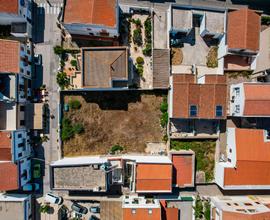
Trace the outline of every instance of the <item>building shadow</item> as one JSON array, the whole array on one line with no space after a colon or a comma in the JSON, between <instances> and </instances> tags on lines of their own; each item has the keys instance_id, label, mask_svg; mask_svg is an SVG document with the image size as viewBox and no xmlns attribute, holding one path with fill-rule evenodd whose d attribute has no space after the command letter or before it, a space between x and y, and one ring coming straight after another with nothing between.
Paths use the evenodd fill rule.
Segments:
<instances>
[{"instance_id":1,"label":"building shadow","mask_svg":"<svg viewBox=\"0 0 270 220\"><path fill-rule=\"evenodd\" d=\"M33 17L32 30L33 34L32 35L32 39L33 43L40 43L44 42L44 38L45 24L45 10L43 7L39 7L34 1L33 4Z\"/></svg>"}]
</instances>

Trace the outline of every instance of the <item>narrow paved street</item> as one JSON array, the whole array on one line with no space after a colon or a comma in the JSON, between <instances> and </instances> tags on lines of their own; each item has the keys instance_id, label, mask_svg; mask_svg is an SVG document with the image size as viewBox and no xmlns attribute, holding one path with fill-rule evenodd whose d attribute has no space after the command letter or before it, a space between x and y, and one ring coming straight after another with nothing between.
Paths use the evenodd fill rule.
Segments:
<instances>
[{"instance_id":1,"label":"narrow paved street","mask_svg":"<svg viewBox=\"0 0 270 220\"><path fill-rule=\"evenodd\" d=\"M61 0L56 0L50 1L50 5L44 0L42 1L35 1L34 11L33 14L35 23L33 28L34 36L33 40L35 44L35 54L42 54L43 70L43 74L42 71L37 74L37 78L40 77L42 78L42 84L45 84L48 92L49 92L48 101L49 106L50 110L50 115L54 115L54 119L49 119L49 129L48 133L49 141L43 143L43 148L38 151L38 157L45 159L45 168L43 182L43 193L49 192L49 163L59 158L59 153L57 138L58 140L58 134L57 130L58 126L58 109L59 97L58 86L56 82L56 78L57 70L59 65L59 61L58 56L54 55L53 46L61 44L61 34L59 29L56 24L59 13L63 4Z\"/></svg>"}]
</instances>

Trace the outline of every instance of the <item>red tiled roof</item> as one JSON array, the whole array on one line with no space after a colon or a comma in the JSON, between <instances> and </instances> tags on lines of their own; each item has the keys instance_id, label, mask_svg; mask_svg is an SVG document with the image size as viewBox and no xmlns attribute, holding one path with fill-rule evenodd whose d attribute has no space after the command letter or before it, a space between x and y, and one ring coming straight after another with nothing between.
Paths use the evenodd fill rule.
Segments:
<instances>
[{"instance_id":1,"label":"red tiled roof","mask_svg":"<svg viewBox=\"0 0 270 220\"><path fill-rule=\"evenodd\" d=\"M222 219L225 220L270 220L270 212L262 213L252 214L248 214L236 212L223 211L222 214Z\"/></svg>"},{"instance_id":2,"label":"red tiled roof","mask_svg":"<svg viewBox=\"0 0 270 220\"><path fill-rule=\"evenodd\" d=\"M3 191L14 190L18 189L18 175L19 177L17 165L11 162L0 162L0 191Z\"/></svg>"},{"instance_id":3,"label":"red tiled roof","mask_svg":"<svg viewBox=\"0 0 270 220\"><path fill-rule=\"evenodd\" d=\"M245 102L244 105L244 112L243 114L247 116L270 116L270 84L246 83L244 83Z\"/></svg>"},{"instance_id":4,"label":"red tiled roof","mask_svg":"<svg viewBox=\"0 0 270 220\"><path fill-rule=\"evenodd\" d=\"M79 2L76 0L67 0L66 2L64 16L64 23L77 23L88 24L101 25L109 27L115 27L117 23L116 18L117 20L116 8L117 4L117 0L80 0Z\"/></svg>"},{"instance_id":5,"label":"red tiled roof","mask_svg":"<svg viewBox=\"0 0 270 220\"><path fill-rule=\"evenodd\" d=\"M179 212L178 208L168 207L167 206L167 201L165 200L160 200L160 202L162 209L162 220L178 220L179 218Z\"/></svg>"},{"instance_id":6,"label":"red tiled roof","mask_svg":"<svg viewBox=\"0 0 270 220\"><path fill-rule=\"evenodd\" d=\"M223 108L223 115L221 118L226 118L226 111L227 107L226 103L227 97L227 92L226 77L217 75L205 76L205 84L191 83L196 81L194 75L188 74L173 75L173 118L189 118L189 109L190 105L197 105L198 111L196 118L200 118L211 119L217 118L215 112L216 105L221 105Z\"/></svg>"},{"instance_id":7,"label":"red tiled roof","mask_svg":"<svg viewBox=\"0 0 270 220\"><path fill-rule=\"evenodd\" d=\"M4 0L0 0L0 13L7 13L18 14L18 0L10 0L8 1Z\"/></svg>"},{"instance_id":8,"label":"red tiled roof","mask_svg":"<svg viewBox=\"0 0 270 220\"><path fill-rule=\"evenodd\" d=\"M149 214L149 210L146 208L137 208L136 210L136 214L133 214L131 208L124 208L123 211L123 220L161 220L161 208L153 208L152 210L152 214Z\"/></svg>"},{"instance_id":9,"label":"red tiled roof","mask_svg":"<svg viewBox=\"0 0 270 220\"><path fill-rule=\"evenodd\" d=\"M264 135L263 130L251 129L241 129L237 128L235 129L236 147L236 158L237 156L236 168L225 168L224 175L224 185L270 185L270 142L264 142Z\"/></svg>"},{"instance_id":10,"label":"red tiled roof","mask_svg":"<svg viewBox=\"0 0 270 220\"><path fill-rule=\"evenodd\" d=\"M229 11L228 18L228 32L227 36L228 46L231 49L247 49L253 51L257 51L259 48L259 40L261 20L260 15L258 14L254 11L247 8L245 8L238 10L230 12Z\"/></svg>"},{"instance_id":11,"label":"red tiled roof","mask_svg":"<svg viewBox=\"0 0 270 220\"><path fill-rule=\"evenodd\" d=\"M178 185L180 187L184 187L189 186L189 187L193 186L194 166L193 154L172 154L173 172L173 183Z\"/></svg>"},{"instance_id":12,"label":"red tiled roof","mask_svg":"<svg viewBox=\"0 0 270 220\"><path fill-rule=\"evenodd\" d=\"M2 131L0 133L0 161L10 161L12 159L11 150L11 141L10 134L11 136L10 132L6 132Z\"/></svg>"},{"instance_id":13,"label":"red tiled roof","mask_svg":"<svg viewBox=\"0 0 270 220\"><path fill-rule=\"evenodd\" d=\"M137 164L136 173L136 191L150 191L148 192L165 191L170 192L172 189L172 165L170 164Z\"/></svg>"},{"instance_id":14,"label":"red tiled roof","mask_svg":"<svg viewBox=\"0 0 270 220\"><path fill-rule=\"evenodd\" d=\"M20 57L20 43L16 41L6 40L0 40L0 46L1 50L0 57L0 73L19 73Z\"/></svg>"}]
</instances>

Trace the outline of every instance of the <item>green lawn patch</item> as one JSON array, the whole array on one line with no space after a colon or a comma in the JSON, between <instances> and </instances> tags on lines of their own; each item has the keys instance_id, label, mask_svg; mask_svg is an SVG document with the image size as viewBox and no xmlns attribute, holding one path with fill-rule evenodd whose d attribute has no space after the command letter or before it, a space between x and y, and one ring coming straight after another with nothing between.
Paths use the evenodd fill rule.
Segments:
<instances>
[{"instance_id":1,"label":"green lawn patch","mask_svg":"<svg viewBox=\"0 0 270 220\"><path fill-rule=\"evenodd\" d=\"M205 173L206 182L209 182L213 180L214 176L215 156L215 150L216 142L214 141L178 141L175 140L171 141L171 149L178 150L188 150L190 149L194 151L196 156L196 171L204 171Z\"/></svg>"}]
</instances>

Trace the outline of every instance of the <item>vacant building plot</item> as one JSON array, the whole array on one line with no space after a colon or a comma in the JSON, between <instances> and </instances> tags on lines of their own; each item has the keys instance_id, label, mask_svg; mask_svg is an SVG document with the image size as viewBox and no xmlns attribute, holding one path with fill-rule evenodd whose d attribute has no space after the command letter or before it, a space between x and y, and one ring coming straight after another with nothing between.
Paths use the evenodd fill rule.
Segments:
<instances>
[{"instance_id":1,"label":"vacant building plot","mask_svg":"<svg viewBox=\"0 0 270 220\"><path fill-rule=\"evenodd\" d=\"M109 92L89 92L78 95L66 95L63 97L64 107L62 123L63 155L68 156L89 155L108 154L113 146L117 149L123 150L123 153L130 152L144 152L146 147L146 143L153 142L161 142L164 134L164 130L160 124L161 113L160 108L163 98L163 94L157 94L152 92L130 91L111 91ZM75 133L68 134L73 128ZM67 108L67 104L69 104L69 111L65 111ZM68 125L68 129L63 128ZM77 100L75 104L73 100Z\"/></svg>"}]
</instances>

